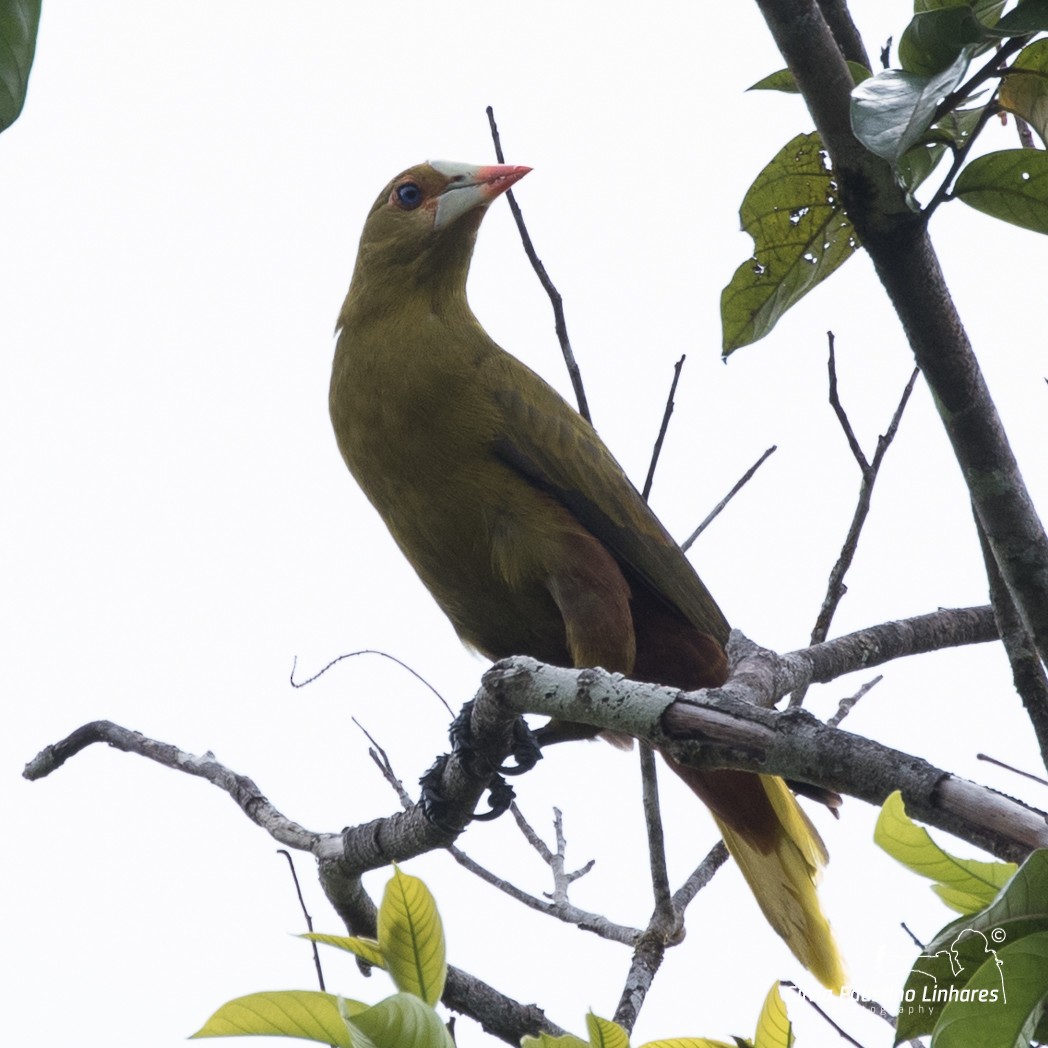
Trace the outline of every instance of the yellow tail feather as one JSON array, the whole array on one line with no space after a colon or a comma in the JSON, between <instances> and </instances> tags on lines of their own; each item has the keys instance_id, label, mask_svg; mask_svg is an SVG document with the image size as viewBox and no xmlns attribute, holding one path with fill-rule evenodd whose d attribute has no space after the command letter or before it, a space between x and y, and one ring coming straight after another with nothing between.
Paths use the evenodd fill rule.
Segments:
<instances>
[{"instance_id":1,"label":"yellow tail feather","mask_svg":"<svg viewBox=\"0 0 1048 1048\"><path fill-rule=\"evenodd\" d=\"M818 833L784 782L777 777L761 775L760 781L782 828L768 851L714 813L715 819L730 853L736 861L766 918L800 961L824 986L839 994L846 981L846 976L829 923L822 912L816 892L816 884L828 855Z\"/></svg>"}]
</instances>

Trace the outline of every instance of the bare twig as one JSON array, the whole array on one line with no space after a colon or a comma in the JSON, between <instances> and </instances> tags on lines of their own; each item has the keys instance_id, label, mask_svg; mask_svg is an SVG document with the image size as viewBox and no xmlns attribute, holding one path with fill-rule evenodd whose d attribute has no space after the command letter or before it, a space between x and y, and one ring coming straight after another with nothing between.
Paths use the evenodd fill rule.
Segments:
<instances>
[{"instance_id":1,"label":"bare twig","mask_svg":"<svg viewBox=\"0 0 1048 1048\"><path fill-rule=\"evenodd\" d=\"M394 655L380 650L372 649L362 649L356 651L343 654L330 661L317 672L303 681L297 683L294 678L297 665L297 656L294 657L292 670L289 679L292 687L299 688L310 685L341 661L365 655L375 655L390 660L412 675L429 689L444 706L449 714L453 714L451 707L440 693L429 681L410 666Z\"/></svg>"},{"instance_id":2,"label":"bare twig","mask_svg":"<svg viewBox=\"0 0 1048 1048\"><path fill-rule=\"evenodd\" d=\"M313 933L314 927L311 915L306 906L291 854L286 849L278 849L278 853L284 856L287 860L298 900L306 923L308 932ZM315 941L311 941L314 963L318 979L319 989L324 992L326 989L319 952Z\"/></svg>"},{"instance_id":3,"label":"bare twig","mask_svg":"<svg viewBox=\"0 0 1048 1048\"><path fill-rule=\"evenodd\" d=\"M678 912L683 913L692 900L709 882L720 867L730 858L726 846L722 840L714 845L681 887L674 894L673 899L674 907Z\"/></svg>"},{"instance_id":4,"label":"bare twig","mask_svg":"<svg viewBox=\"0 0 1048 1048\"><path fill-rule=\"evenodd\" d=\"M587 421L592 422L590 411L584 389L580 370L575 359L568 335L562 297L550 278L534 247L513 192L508 190L506 196L519 232L525 252L541 284L551 301L555 322L555 329L576 398L579 412ZM488 106L486 110L497 159L500 164L505 162L499 134L492 107Z\"/></svg>"},{"instance_id":5,"label":"bare twig","mask_svg":"<svg viewBox=\"0 0 1048 1048\"><path fill-rule=\"evenodd\" d=\"M873 490L883 459L895 436L919 372L914 368L905 387L885 433L879 437L872 461L868 461L859 444L839 397L835 360L835 341L833 332L827 332L828 352L829 399L862 475L856 507L840 554L830 573L826 593L811 635L811 644L818 644L825 640L836 611L847 590L844 580L856 554L859 538L870 508ZM795 707L803 704L808 689L802 688L791 695L789 705Z\"/></svg>"},{"instance_id":6,"label":"bare twig","mask_svg":"<svg viewBox=\"0 0 1048 1048\"><path fill-rule=\"evenodd\" d=\"M674 397L681 371L686 358L683 354L674 366L674 373L664 410L663 416L657 438L655 442L647 474L642 491L642 499L648 501L656 469L671 416L674 409Z\"/></svg>"},{"instance_id":7,"label":"bare twig","mask_svg":"<svg viewBox=\"0 0 1048 1048\"><path fill-rule=\"evenodd\" d=\"M666 859L664 830L661 818L656 767L653 749L644 742L639 745L641 770L643 801L649 848L649 861L656 917L664 921L674 922Z\"/></svg>"},{"instance_id":8,"label":"bare twig","mask_svg":"<svg viewBox=\"0 0 1048 1048\"><path fill-rule=\"evenodd\" d=\"M682 550L687 551L699 536L712 522L750 479L770 455L777 450L777 446L773 445L764 452L753 465L749 468L724 497L681 545Z\"/></svg>"},{"instance_id":9,"label":"bare twig","mask_svg":"<svg viewBox=\"0 0 1048 1048\"><path fill-rule=\"evenodd\" d=\"M1048 786L1048 779L1033 774L1022 770L983 753L978 753L975 757L979 760L989 763L1020 776L1027 778L1043 786Z\"/></svg>"},{"instance_id":10,"label":"bare twig","mask_svg":"<svg viewBox=\"0 0 1048 1048\"><path fill-rule=\"evenodd\" d=\"M393 790L397 795L403 809L408 811L415 803L394 771L390 760L384 748L380 746L374 738L360 723L355 716L352 720L367 738L371 744L369 755Z\"/></svg>"},{"instance_id":11,"label":"bare twig","mask_svg":"<svg viewBox=\"0 0 1048 1048\"><path fill-rule=\"evenodd\" d=\"M900 922L900 926L917 947L922 951L925 949L925 945L912 931L905 922Z\"/></svg>"},{"instance_id":12,"label":"bare twig","mask_svg":"<svg viewBox=\"0 0 1048 1048\"><path fill-rule=\"evenodd\" d=\"M861 686L859 690L851 696L845 698L840 701L836 713L826 721L830 727L837 727L851 711L860 699L864 697L867 693L883 679L883 675L878 675Z\"/></svg>"},{"instance_id":13,"label":"bare twig","mask_svg":"<svg viewBox=\"0 0 1048 1048\"><path fill-rule=\"evenodd\" d=\"M790 980L780 980L779 985L792 990L814 1010L823 1020L833 1028L840 1038L857 1048L864 1048L861 1044L840 1027L813 999Z\"/></svg>"}]
</instances>

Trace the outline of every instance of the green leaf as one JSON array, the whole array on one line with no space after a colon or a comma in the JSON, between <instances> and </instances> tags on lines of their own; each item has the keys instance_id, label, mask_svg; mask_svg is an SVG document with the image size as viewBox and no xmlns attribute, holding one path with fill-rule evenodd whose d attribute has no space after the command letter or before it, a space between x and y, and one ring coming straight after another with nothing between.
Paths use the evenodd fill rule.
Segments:
<instances>
[{"instance_id":1,"label":"green leaf","mask_svg":"<svg viewBox=\"0 0 1048 1048\"><path fill-rule=\"evenodd\" d=\"M856 232L839 205L836 183L818 134L814 132L794 137L761 172L745 195L740 212L742 227L755 241L753 257L738 268L720 297L724 356L765 336L788 309L848 259L858 247Z\"/></svg>"},{"instance_id":2,"label":"green leaf","mask_svg":"<svg viewBox=\"0 0 1048 1048\"><path fill-rule=\"evenodd\" d=\"M949 0L915 0L914 7L915 14L939 10L946 8L966 6L973 8L976 17L985 25L990 26L996 23L1005 5L1005 0Z\"/></svg>"},{"instance_id":3,"label":"green leaf","mask_svg":"<svg viewBox=\"0 0 1048 1048\"><path fill-rule=\"evenodd\" d=\"M555 1037L547 1033L541 1033L536 1036L526 1036L521 1039L521 1048L589 1048L588 1042L569 1034Z\"/></svg>"},{"instance_id":4,"label":"green leaf","mask_svg":"<svg viewBox=\"0 0 1048 1048\"><path fill-rule=\"evenodd\" d=\"M954 185L954 195L973 208L1010 223L1041 233L1048 233L1048 153L1040 150L1014 149L995 152L974 159L962 170Z\"/></svg>"},{"instance_id":5,"label":"green leaf","mask_svg":"<svg viewBox=\"0 0 1048 1048\"><path fill-rule=\"evenodd\" d=\"M454 1048L454 1043L444 1023L433 1009L413 993L398 993L371 1007L357 1013L347 1022L352 1035L352 1048Z\"/></svg>"},{"instance_id":6,"label":"green leaf","mask_svg":"<svg viewBox=\"0 0 1048 1048\"><path fill-rule=\"evenodd\" d=\"M933 887L947 905L964 913L974 913L989 905L1016 870L1015 864L988 862L955 857L938 846L923 827L918 826L906 814L900 791L895 791L884 803L875 828L874 839L888 854L915 872L940 883Z\"/></svg>"},{"instance_id":7,"label":"green leaf","mask_svg":"<svg viewBox=\"0 0 1048 1048\"><path fill-rule=\"evenodd\" d=\"M641 1048L737 1048L739 1042L732 1044L726 1042L704 1038L674 1038L659 1040L645 1043Z\"/></svg>"},{"instance_id":8,"label":"green leaf","mask_svg":"<svg viewBox=\"0 0 1048 1048\"><path fill-rule=\"evenodd\" d=\"M990 905L978 913L955 920L942 929L927 945L908 976L899 1008L897 1042L931 1033L952 992L959 993L987 959L988 951L1001 949L1004 942L1013 945L1032 935L1048 934L1048 850L1041 849L1031 854ZM944 995L937 1000L936 991Z\"/></svg>"},{"instance_id":9,"label":"green leaf","mask_svg":"<svg viewBox=\"0 0 1048 1048\"><path fill-rule=\"evenodd\" d=\"M972 45L984 44L988 47L993 41L969 5L944 7L915 15L902 34L898 48L900 64L907 72L927 76L941 72L955 62L964 49Z\"/></svg>"},{"instance_id":10,"label":"green leaf","mask_svg":"<svg viewBox=\"0 0 1048 1048\"><path fill-rule=\"evenodd\" d=\"M1048 31L1048 0L1025 0L1003 17L995 28L1003 35L1012 36L1022 36L1038 32Z\"/></svg>"},{"instance_id":11,"label":"green leaf","mask_svg":"<svg viewBox=\"0 0 1048 1048\"><path fill-rule=\"evenodd\" d=\"M896 178L900 186L912 194L932 173L947 149L941 142L930 142L922 142L912 148L899 159L896 171Z\"/></svg>"},{"instance_id":12,"label":"green leaf","mask_svg":"<svg viewBox=\"0 0 1048 1048\"><path fill-rule=\"evenodd\" d=\"M902 155L915 145L932 123L938 105L963 79L968 67L972 48L964 48L950 66L932 76L921 76L913 73L895 70L884 71L856 86L851 93L851 122L854 133L870 151L887 160L894 166Z\"/></svg>"},{"instance_id":13,"label":"green leaf","mask_svg":"<svg viewBox=\"0 0 1048 1048\"><path fill-rule=\"evenodd\" d=\"M1027 46L1019 53L1002 81L998 97L999 104L1024 120L1037 131L1043 142L1048 143L1048 40L1042 39Z\"/></svg>"},{"instance_id":14,"label":"green leaf","mask_svg":"<svg viewBox=\"0 0 1048 1048\"><path fill-rule=\"evenodd\" d=\"M794 1038L786 1007L781 995L778 983L772 986L765 1000L758 1021L754 1039L754 1048L791 1048Z\"/></svg>"},{"instance_id":15,"label":"green leaf","mask_svg":"<svg viewBox=\"0 0 1048 1048\"><path fill-rule=\"evenodd\" d=\"M387 884L378 914L377 927L379 947L398 990L414 994L430 1005L436 1004L442 995L446 978L446 951L442 925L434 899L422 881L405 874L394 866L394 875Z\"/></svg>"},{"instance_id":16,"label":"green leaf","mask_svg":"<svg viewBox=\"0 0 1048 1048\"><path fill-rule=\"evenodd\" d=\"M304 933L299 937L318 943L332 946L349 952L372 965L385 969L387 966L378 942L369 938L340 936L317 933Z\"/></svg>"},{"instance_id":17,"label":"green leaf","mask_svg":"<svg viewBox=\"0 0 1048 1048\"><path fill-rule=\"evenodd\" d=\"M587 1030L589 1034L591 1048L629 1048L629 1037L624 1028L613 1022L597 1016L591 1012L587 1016Z\"/></svg>"},{"instance_id":18,"label":"green leaf","mask_svg":"<svg viewBox=\"0 0 1048 1048\"><path fill-rule=\"evenodd\" d=\"M215 1012L193 1038L248 1035L274 1035L298 1038L346 1048L353 1048L343 1011L351 1015L366 1011L368 1006L356 1001L341 999L335 995L313 991L275 991L251 994L229 1001Z\"/></svg>"},{"instance_id":19,"label":"green leaf","mask_svg":"<svg viewBox=\"0 0 1048 1048\"><path fill-rule=\"evenodd\" d=\"M1030 1043L1048 1002L1048 932L1026 937L999 950L987 950L990 954L968 982L960 999L946 1003L932 1036L932 1048L969 1048L972 1044L985 1048L1022 1048Z\"/></svg>"},{"instance_id":20,"label":"green leaf","mask_svg":"<svg viewBox=\"0 0 1048 1048\"><path fill-rule=\"evenodd\" d=\"M34 57L42 0L0 0L0 131L5 130L17 119L24 105L30 73Z\"/></svg>"},{"instance_id":21,"label":"green leaf","mask_svg":"<svg viewBox=\"0 0 1048 1048\"><path fill-rule=\"evenodd\" d=\"M773 90L788 93L799 93L799 88L791 71L787 68L780 70L765 77L748 88L749 91L760 90ZM847 64L854 83L858 84L872 75L870 70L860 63L848 60Z\"/></svg>"}]
</instances>

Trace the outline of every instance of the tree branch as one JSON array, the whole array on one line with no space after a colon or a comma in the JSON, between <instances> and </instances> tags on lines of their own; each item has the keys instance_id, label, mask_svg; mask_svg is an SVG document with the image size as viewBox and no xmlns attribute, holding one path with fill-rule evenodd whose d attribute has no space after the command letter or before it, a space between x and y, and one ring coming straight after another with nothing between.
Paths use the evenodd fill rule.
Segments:
<instances>
[{"instance_id":1,"label":"tree branch","mask_svg":"<svg viewBox=\"0 0 1048 1048\"><path fill-rule=\"evenodd\" d=\"M1035 511L961 321L950 296L928 235L924 217L910 212L886 162L867 151L855 137L850 126L850 76L845 60L815 0L757 0L760 10L808 105L839 181L842 201L898 314L918 364L929 385L997 564L1042 660L1048 660L1048 537Z\"/></svg>"}]
</instances>

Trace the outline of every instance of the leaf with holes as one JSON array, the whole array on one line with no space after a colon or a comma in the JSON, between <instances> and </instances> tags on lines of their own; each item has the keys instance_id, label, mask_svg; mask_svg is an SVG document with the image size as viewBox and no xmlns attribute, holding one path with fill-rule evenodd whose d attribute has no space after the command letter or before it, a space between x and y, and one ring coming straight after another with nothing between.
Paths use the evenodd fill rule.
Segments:
<instances>
[{"instance_id":1,"label":"leaf with holes","mask_svg":"<svg viewBox=\"0 0 1048 1048\"><path fill-rule=\"evenodd\" d=\"M738 268L720 297L724 356L767 335L786 311L848 259L859 246L853 226L841 209L835 180L818 134L813 132L793 138L761 172L745 195L740 212L742 227L754 240L754 255Z\"/></svg>"},{"instance_id":2,"label":"leaf with holes","mask_svg":"<svg viewBox=\"0 0 1048 1048\"><path fill-rule=\"evenodd\" d=\"M1015 149L995 152L976 158L963 169L955 182L953 194L971 207L1005 221L1041 233L1048 233L1048 153L1040 150Z\"/></svg>"}]
</instances>

